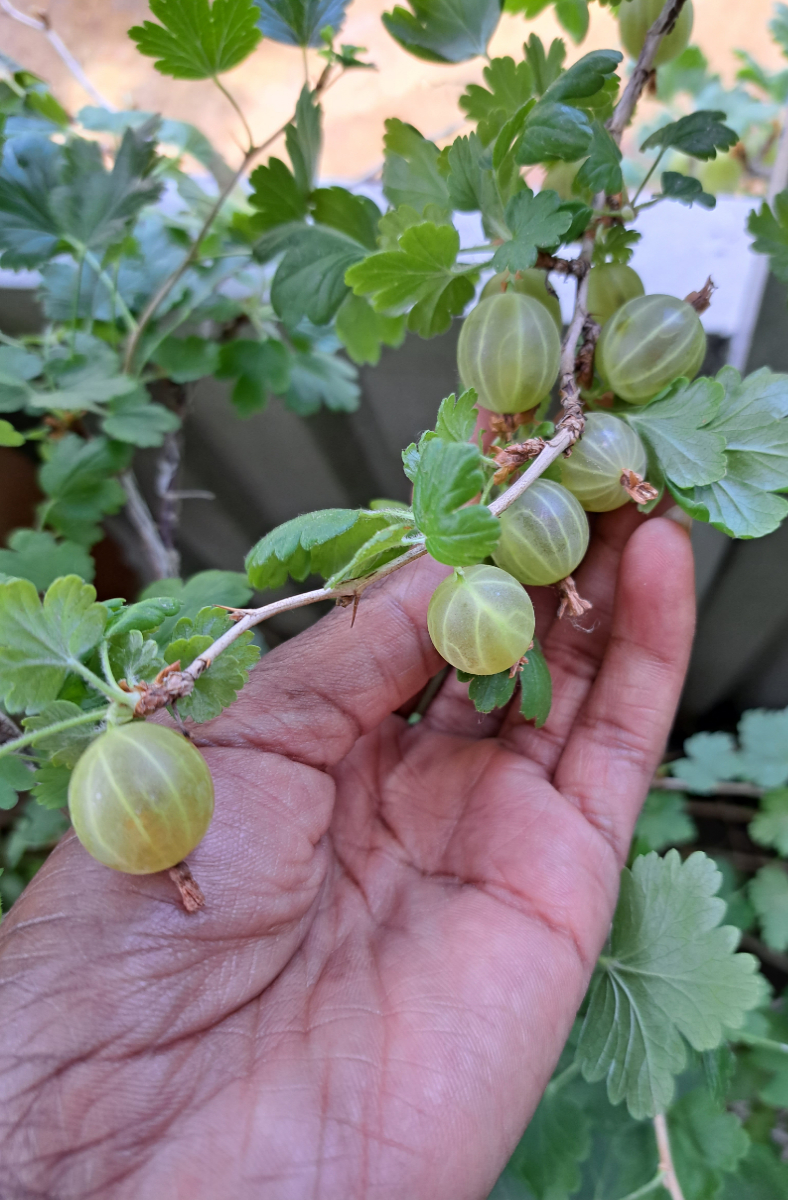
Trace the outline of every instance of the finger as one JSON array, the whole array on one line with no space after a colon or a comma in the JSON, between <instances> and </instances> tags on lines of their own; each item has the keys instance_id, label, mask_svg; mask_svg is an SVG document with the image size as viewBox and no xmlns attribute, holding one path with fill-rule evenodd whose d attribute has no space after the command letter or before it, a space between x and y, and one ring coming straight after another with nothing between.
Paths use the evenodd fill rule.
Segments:
<instances>
[{"instance_id":1,"label":"finger","mask_svg":"<svg viewBox=\"0 0 788 1200\"><path fill-rule=\"evenodd\" d=\"M576 720L553 780L557 788L581 809L587 819L602 831L623 861L638 812L664 748L682 686L691 647L695 613L692 552L688 533L673 521L656 518L634 533L622 558L611 637L598 676Z\"/></svg>"},{"instance_id":2,"label":"finger","mask_svg":"<svg viewBox=\"0 0 788 1200\"><path fill-rule=\"evenodd\" d=\"M540 731L526 724L514 709L510 713L503 734L509 746L541 764L548 777L552 774L576 715L587 694L606 649L611 627L616 581L622 553L631 535L644 519L630 504L614 512L603 514L596 518L589 551L575 577L580 594L594 605L591 611L575 623L566 618L552 620L542 638L542 647L550 667L553 689L552 708L547 722Z\"/></svg>"},{"instance_id":3,"label":"finger","mask_svg":"<svg viewBox=\"0 0 788 1200\"><path fill-rule=\"evenodd\" d=\"M426 557L396 573L361 597L354 623L351 608L337 608L304 633L263 657L237 702L223 716L201 728L195 738L196 744L248 745L288 755L313 766L326 767L338 762L361 735L378 725L382 719L419 691L443 664L427 634L426 617L430 595L450 569Z\"/></svg>"}]
</instances>

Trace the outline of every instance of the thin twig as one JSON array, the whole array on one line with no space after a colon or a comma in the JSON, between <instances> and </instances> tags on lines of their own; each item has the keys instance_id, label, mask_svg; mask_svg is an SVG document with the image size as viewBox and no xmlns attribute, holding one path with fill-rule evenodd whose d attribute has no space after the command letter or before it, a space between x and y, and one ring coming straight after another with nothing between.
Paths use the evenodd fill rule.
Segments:
<instances>
[{"instance_id":1,"label":"thin twig","mask_svg":"<svg viewBox=\"0 0 788 1200\"><path fill-rule=\"evenodd\" d=\"M15 21L43 33L70 72L95 103L99 106L114 112L118 111L116 107L100 93L88 77L80 64L54 29L51 28L49 17L45 14L35 17L20 11L8 0L0 0L0 8Z\"/></svg>"},{"instance_id":2,"label":"thin twig","mask_svg":"<svg viewBox=\"0 0 788 1200\"><path fill-rule=\"evenodd\" d=\"M719 782L714 785L713 795L728 795L759 799L770 789L742 782ZM662 790L686 792L694 792L693 787L687 782L679 778L667 776L659 776L652 781L651 786L652 790Z\"/></svg>"},{"instance_id":3,"label":"thin twig","mask_svg":"<svg viewBox=\"0 0 788 1200\"><path fill-rule=\"evenodd\" d=\"M161 538L158 528L142 495L133 471L127 470L120 475L120 482L126 494L126 512L144 547L153 579L173 578L177 574L177 565Z\"/></svg>"},{"instance_id":4,"label":"thin twig","mask_svg":"<svg viewBox=\"0 0 788 1200\"><path fill-rule=\"evenodd\" d=\"M593 223L584 237L580 257L571 264L562 259L560 269L579 279L574 314L563 340L559 378L559 392L563 413L555 435L519 479L488 507L498 517L562 454L569 450L582 432L584 424L581 400L575 376L577 346L587 320L587 289L596 228ZM182 672L167 679L168 695L160 699L161 706L170 701L180 678L186 692L218 656L244 632L281 612L324 600L355 601L362 592L383 578L426 554L425 546L420 544L365 579L349 581L334 588L322 588L278 601L247 613ZM642 81L633 89L631 79L607 126L617 140L632 114L636 102L646 82L662 34L670 28L685 0L669 0L662 14L648 34L634 74ZM158 305L196 255L202 232L177 273L168 280L140 318L140 332ZM133 358L139 338L130 343L127 366ZM206 223L206 230L224 200L222 195ZM150 690L146 697L146 705L156 705L157 698ZM325 86L327 68L317 83L315 92ZM256 154L283 132L285 125L263 146L255 149ZM597 207L604 207L605 199L603 195ZM648 70L638 71L647 60ZM664 19L670 8L670 20ZM620 108L623 114L617 121Z\"/></svg>"},{"instance_id":5,"label":"thin twig","mask_svg":"<svg viewBox=\"0 0 788 1200\"><path fill-rule=\"evenodd\" d=\"M124 370L130 373L144 331L157 310L192 264L197 260L202 244L216 217L254 159L271 146L286 130L293 120L292 116L262 143L247 150L240 165L222 189L208 213L188 252L177 268L161 285L140 315L138 327L129 340L124 361ZM327 87L330 68L330 63L324 70L313 91L313 96L319 94Z\"/></svg>"},{"instance_id":6,"label":"thin twig","mask_svg":"<svg viewBox=\"0 0 788 1200\"><path fill-rule=\"evenodd\" d=\"M662 1177L662 1184L671 1196L671 1200L685 1200L683 1193L676 1174L673 1162L666 1118L664 1114L658 1114L653 1118L653 1122L659 1155L659 1165Z\"/></svg>"},{"instance_id":7,"label":"thin twig","mask_svg":"<svg viewBox=\"0 0 788 1200\"><path fill-rule=\"evenodd\" d=\"M672 30L685 4L685 0L667 0L659 16L647 33L635 67L612 116L606 126L611 135L618 143L633 114L638 101L648 81L662 38Z\"/></svg>"},{"instance_id":8,"label":"thin twig","mask_svg":"<svg viewBox=\"0 0 788 1200\"><path fill-rule=\"evenodd\" d=\"M747 823L758 815L758 809L721 802L698 800L687 800L685 808L691 815L703 819L715 819L730 823Z\"/></svg>"}]
</instances>

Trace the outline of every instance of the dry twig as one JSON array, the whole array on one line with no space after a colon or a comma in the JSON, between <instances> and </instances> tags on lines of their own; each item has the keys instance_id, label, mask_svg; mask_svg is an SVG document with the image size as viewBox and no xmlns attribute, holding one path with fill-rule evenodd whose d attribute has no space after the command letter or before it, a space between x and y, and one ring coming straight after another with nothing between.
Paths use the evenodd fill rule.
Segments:
<instances>
[{"instance_id":1,"label":"dry twig","mask_svg":"<svg viewBox=\"0 0 788 1200\"><path fill-rule=\"evenodd\" d=\"M690 304L699 315L704 312L710 307L712 294L716 290L716 286L713 282L710 275L701 289L697 291L692 291L684 298L686 303Z\"/></svg>"},{"instance_id":2,"label":"dry twig","mask_svg":"<svg viewBox=\"0 0 788 1200\"><path fill-rule=\"evenodd\" d=\"M581 597L572 576L570 575L556 584L560 598L560 603L558 611L558 618L560 619L567 615L572 619L580 618L593 607L592 603Z\"/></svg>"},{"instance_id":3,"label":"dry twig","mask_svg":"<svg viewBox=\"0 0 788 1200\"><path fill-rule=\"evenodd\" d=\"M657 498L659 494L658 490L635 471L628 469L623 471L620 480L621 485L633 501L639 505L645 504Z\"/></svg>"},{"instance_id":4,"label":"dry twig","mask_svg":"<svg viewBox=\"0 0 788 1200\"><path fill-rule=\"evenodd\" d=\"M196 913L205 907L205 901L203 893L186 862L182 861L175 866L169 869L167 873L177 887L183 908L189 914Z\"/></svg>"}]
</instances>

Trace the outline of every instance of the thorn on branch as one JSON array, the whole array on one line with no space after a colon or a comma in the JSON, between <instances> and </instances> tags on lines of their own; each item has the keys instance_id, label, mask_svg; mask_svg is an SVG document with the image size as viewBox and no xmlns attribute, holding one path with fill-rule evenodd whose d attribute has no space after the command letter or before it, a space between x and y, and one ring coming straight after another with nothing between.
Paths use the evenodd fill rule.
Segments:
<instances>
[{"instance_id":1,"label":"thorn on branch","mask_svg":"<svg viewBox=\"0 0 788 1200\"><path fill-rule=\"evenodd\" d=\"M536 268L569 276L573 276L579 281L590 271L590 263L585 261L582 257L569 260L554 256L544 251L539 251L535 264Z\"/></svg>"},{"instance_id":2,"label":"thorn on branch","mask_svg":"<svg viewBox=\"0 0 788 1200\"><path fill-rule=\"evenodd\" d=\"M558 620L567 615L572 619L578 619L593 608L592 603L582 598L577 590L573 577L569 575L556 585L559 591L560 601L558 612Z\"/></svg>"},{"instance_id":3,"label":"thorn on branch","mask_svg":"<svg viewBox=\"0 0 788 1200\"><path fill-rule=\"evenodd\" d=\"M710 275L706 282L700 290L691 292L684 298L686 303L690 304L695 310L699 314L703 313L710 307L712 294L717 288Z\"/></svg>"},{"instance_id":4,"label":"thorn on branch","mask_svg":"<svg viewBox=\"0 0 788 1200\"><path fill-rule=\"evenodd\" d=\"M596 345L602 328L592 317L587 316L582 329L583 343L575 358L575 371L578 384L582 388L588 388L592 386L594 375L594 361Z\"/></svg>"},{"instance_id":5,"label":"thorn on branch","mask_svg":"<svg viewBox=\"0 0 788 1200\"><path fill-rule=\"evenodd\" d=\"M633 501L639 505L645 504L657 498L659 494L658 490L635 471L630 469L625 469L622 473L620 479L621 485Z\"/></svg>"},{"instance_id":6,"label":"thorn on branch","mask_svg":"<svg viewBox=\"0 0 788 1200\"><path fill-rule=\"evenodd\" d=\"M503 483L526 462L536 457L545 448L546 442L542 437L536 437L495 449L492 455L499 466L493 477L493 482L497 485Z\"/></svg>"},{"instance_id":7,"label":"thorn on branch","mask_svg":"<svg viewBox=\"0 0 788 1200\"><path fill-rule=\"evenodd\" d=\"M167 873L174 883L178 891L183 908L189 915L204 909L205 905L204 895L186 862L182 861L169 869Z\"/></svg>"}]
</instances>

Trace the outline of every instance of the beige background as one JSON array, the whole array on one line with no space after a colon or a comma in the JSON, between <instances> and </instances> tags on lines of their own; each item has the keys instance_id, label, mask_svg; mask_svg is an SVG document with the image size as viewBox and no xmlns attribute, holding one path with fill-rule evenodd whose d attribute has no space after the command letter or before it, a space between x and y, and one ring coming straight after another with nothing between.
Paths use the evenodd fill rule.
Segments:
<instances>
[{"instance_id":1,"label":"beige background","mask_svg":"<svg viewBox=\"0 0 788 1200\"><path fill-rule=\"evenodd\" d=\"M384 118L393 115L413 123L427 136L439 140L461 130L461 114L455 104L467 81L481 80L482 60L451 67L423 63L401 50L383 28L379 15L394 5L383 0L353 0L339 41L368 47L368 58L381 69L348 73L325 97L326 143L322 169L323 177L352 180L364 177L379 167ZM193 122L216 141L228 158L238 158L234 146L241 136L237 119L211 84L174 81L160 76L126 36L126 30L149 14L146 0L51 0L47 8L54 26L79 59L96 86L114 105L151 110ZM247 114L258 141L288 118L304 78L301 50L265 41L250 60L223 78ZM747 49L771 69L786 64L767 34L767 23L772 13L772 0L695 0L695 40L702 46L715 67L729 83L737 68L733 47ZM73 112L90 101L42 36L0 13L0 49L48 80L63 103ZM505 14L490 47L491 54L521 55L521 42L534 30L545 40L562 34L550 10L533 21ZM589 49L617 45L613 18L607 10L591 4L591 30L582 47L569 46L570 62ZM315 79L324 61L309 51L309 70ZM16 0L17 6L32 12L42 7Z\"/></svg>"}]
</instances>

